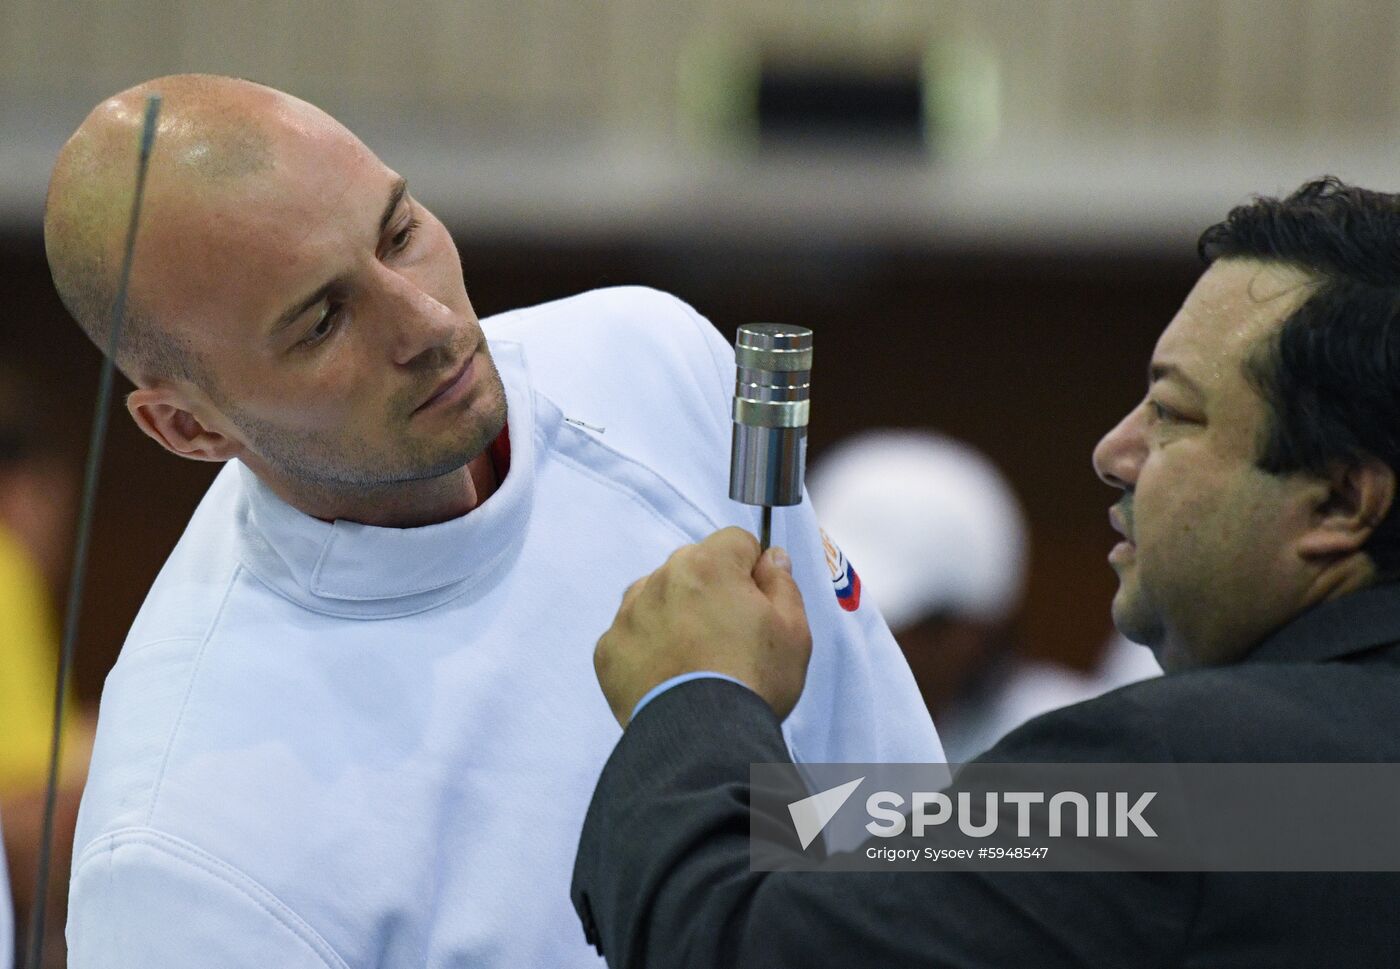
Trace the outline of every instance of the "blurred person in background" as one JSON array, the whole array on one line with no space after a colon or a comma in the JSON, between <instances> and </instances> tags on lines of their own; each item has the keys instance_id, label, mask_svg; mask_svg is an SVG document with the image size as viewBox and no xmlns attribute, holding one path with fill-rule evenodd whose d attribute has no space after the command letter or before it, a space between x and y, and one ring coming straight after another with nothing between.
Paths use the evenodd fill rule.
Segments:
<instances>
[{"instance_id":1,"label":"blurred person in background","mask_svg":"<svg viewBox=\"0 0 1400 969\"><path fill-rule=\"evenodd\" d=\"M75 488L74 475L52 445L29 379L7 367L0 367L0 816L19 936L27 925L37 867L50 750L59 635L52 590L61 583L69 549ZM69 703L65 723L49 912L54 915L46 927L48 965L63 964L62 925L73 830L91 748L92 718Z\"/></svg>"},{"instance_id":2,"label":"blurred person in background","mask_svg":"<svg viewBox=\"0 0 1400 969\"><path fill-rule=\"evenodd\" d=\"M1018 655L1016 628L1024 597L1030 541L1025 515L1010 484L990 460L970 445L930 431L872 430L841 442L813 464L808 486L821 523L847 557L899 642L936 724L950 763L964 763L987 749L1008 732L1035 716L1160 672L1149 650L1115 636L1101 665L1089 674Z\"/></svg>"}]
</instances>

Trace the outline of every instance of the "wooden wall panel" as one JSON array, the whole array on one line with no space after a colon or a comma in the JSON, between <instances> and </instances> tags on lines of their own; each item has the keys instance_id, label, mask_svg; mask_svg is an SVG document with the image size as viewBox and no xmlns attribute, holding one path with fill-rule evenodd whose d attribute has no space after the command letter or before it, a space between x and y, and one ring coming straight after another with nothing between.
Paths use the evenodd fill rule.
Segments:
<instances>
[{"instance_id":1,"label":"wooden wall panel","mask_svg":"<svg viewBox=\"0 0 1400 969\"><path fill-rule=\"evenodd\" d=\"M0 88L15 100L74 99L84 104L153 74L184 70L233 72L287 88L336 111L428 110L464 121L524 127L607 126L658 136L674 131L678 123L677 72L686 52L698 44L857 65L905 64L932 48L974 48L997 66L1002 130L1020 131L1046 125L1063 134L1108 128L1130 141L1161 133L1248 130L1281 133L1322 130L1333 136L1370 137L1400 121L1400 86L1396 82L1398 12L1389 0L796 0L437 0L386 4L364 0L236 0L195 7L170 0L71 0L58 4L10 0L0 8Z\"/></svg>"}]
</instances>

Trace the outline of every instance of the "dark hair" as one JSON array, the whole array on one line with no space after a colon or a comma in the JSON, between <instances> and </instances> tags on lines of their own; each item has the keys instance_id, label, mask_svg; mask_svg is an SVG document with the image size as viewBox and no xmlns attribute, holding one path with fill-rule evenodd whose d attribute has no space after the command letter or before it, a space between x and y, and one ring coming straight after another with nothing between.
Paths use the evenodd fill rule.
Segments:
<instances>
[{"instance_id":1,"label":"dark hair","mask_svg":"<svg viewBox=\"0 0 1400 969\"><path fill-rule=\"evenodd\" d=\"M1207 229L1200 237L1198 251L1207 265L1223 258L1249 258L1303 269L1316 279L1311 294L1245 362L1246 375L1268 405L1269 415L1257 464L1274 475L1301 471L1325 476L1331 469L1369 457L1379 460L1400 474L1400 196L1356 188L1328 176L1307 183L1284 199L1261 197L1230 212L1226 220ZM1381 574L1400 575L1400 518L1395 501L1365 547Z\"/></svg>"}]
</instances>

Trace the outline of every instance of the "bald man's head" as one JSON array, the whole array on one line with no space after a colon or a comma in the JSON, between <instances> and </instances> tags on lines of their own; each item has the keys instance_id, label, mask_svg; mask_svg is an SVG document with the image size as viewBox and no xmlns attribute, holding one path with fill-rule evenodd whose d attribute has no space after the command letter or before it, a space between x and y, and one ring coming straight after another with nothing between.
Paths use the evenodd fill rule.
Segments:
<instances>
[{"instance_id":1,"label":"bald man's head","mask_svg":"<svg viewBox=\"0 0 1400 969\"><path fill-rule=\"evenodd\" d=\"M150 92L163 95L162 113L148 177L143 226L170 216L172 209L227 190L231 184L274 168L267 118L289 96L249 81L213 75L175 75L149 81L118 94L97 106L62 148L51 177L45 215L45 243L53 280L63 303L93 341L105 352L124 239L134 191L144 102ZM156 306L155 296L138 273L134 274L116 364L138 385L162 378L200 379L207 376L197 352Z\"/></svg>"},{"instance_id":2,"label":"bald man's head","mask_svg":"<svg viewBox=\"0 0 1400 969\"><path fill-rule=\"evenodd\" d=\"M138 386L126 399L126 409L143 432L178 456L203 461L239 460L306 514L387 523L425 523L448 507L460 509L462 470L498 436L506 416L504 391L466 290L459 254L446 227L409 193L407 182L343 125L312 104L250 82L214 76L174 76L147 82L99 105L64 147L54 170L46 214L46 245L57 288L76 318L98 343L103 344L134 187L146 95L159 91L164 103L147 178L118 363ZM398 503L412 494L424 499L424 508Z\"/></svg>"}]
</instances>

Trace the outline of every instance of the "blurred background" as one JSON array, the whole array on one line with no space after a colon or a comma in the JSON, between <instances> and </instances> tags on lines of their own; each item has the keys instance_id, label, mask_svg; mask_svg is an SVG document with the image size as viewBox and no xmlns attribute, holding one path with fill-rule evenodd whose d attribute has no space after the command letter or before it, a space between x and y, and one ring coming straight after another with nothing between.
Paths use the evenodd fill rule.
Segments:
<instances>
[{"instance_id":1,"label":"blurred background","mask_svg":"<svg viewBox=\"0 0 1400 969\"><path fill-rule=\"evenodd\" d=\"M0 0L0 348L3 439L19 441L0 465L0 523L25 576L2 591L56 617L66 580L74 499L100 358L60 308L44 263L40 221L48 171L59 145L100 98L148 77L181 70L241 74L320 104L363 137L456 234L473 302L481 316L610 284L647 284L683 297L730 336L738 323L774 319L817 331L812 458L870 427L932 429L975 447L1010 481L1028 526L1023 594L1006 618L1015 655L1085 675L1099 668L1110 643L1109 491L1090 470L1092 444L1142 395L1149 349L1196 277L1195 235L1253 193L1277 194L1324 172L1379 189L1396 189L1400 110L1400 4L1372 0L448 0L178 3L172 0ZM90 711L143 595L216 468L171 459L116 412L104 471L73 693ZM18 767L0 797L20 906L32 847L25 790L35 779ZM0 615L0 677L13 681L38 647L20 644L19 621Z\"/></svg>"}]
</instances>

